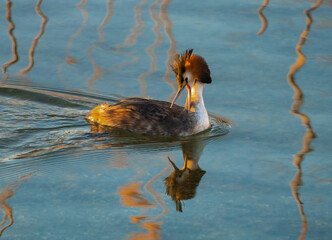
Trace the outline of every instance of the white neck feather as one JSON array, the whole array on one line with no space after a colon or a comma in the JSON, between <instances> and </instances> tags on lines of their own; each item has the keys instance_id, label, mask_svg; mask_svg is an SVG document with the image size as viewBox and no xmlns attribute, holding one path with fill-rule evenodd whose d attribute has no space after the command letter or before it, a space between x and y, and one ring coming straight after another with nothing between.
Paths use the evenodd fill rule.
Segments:
<instances>
[{"instance_id":1,"label":"white neck feather","mask_svg":"<svg viewBox=\"0 0 332 240\"><path fill-rule=\"evenodd\" d=\"M196 133L200 132L210 127L209 119L207 111L204 104L203 94L203 90L204 84L196 80L194 84L191 88L191 102L190 111L195 113L197 120L197 124L194 130L195 134ZM186 107L188 103L186 101Z\"/></svg>"}]
</instances>

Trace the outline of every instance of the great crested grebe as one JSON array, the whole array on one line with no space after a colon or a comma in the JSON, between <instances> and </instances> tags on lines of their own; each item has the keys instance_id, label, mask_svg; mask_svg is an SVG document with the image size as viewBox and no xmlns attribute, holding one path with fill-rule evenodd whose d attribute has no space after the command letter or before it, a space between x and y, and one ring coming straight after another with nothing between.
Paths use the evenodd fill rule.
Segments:
<instances>
[{"instance_id":1,"label":"great crested grebe","mask_svg":"<svg viewBox=\"0 0 332 240\"><path fill-rule=\"evenodd\" d=\"M210 127L208 114L204 104L203 95L203 88L206 83L212 83L209 67L203 57L192 53L194 49L188 49L182 55L176 54L174 62L172 66L178 85L178 91L172 102L163 101L141 98L128 98L114 105L102 104L97 106L88 114L86 118L89 123L93 125L109 128L119 128L142 134L166 136L186 136L198 133ZM187 88L188 92L185 108L174 104L184 89Z\"/></svg>"}]
</instances>

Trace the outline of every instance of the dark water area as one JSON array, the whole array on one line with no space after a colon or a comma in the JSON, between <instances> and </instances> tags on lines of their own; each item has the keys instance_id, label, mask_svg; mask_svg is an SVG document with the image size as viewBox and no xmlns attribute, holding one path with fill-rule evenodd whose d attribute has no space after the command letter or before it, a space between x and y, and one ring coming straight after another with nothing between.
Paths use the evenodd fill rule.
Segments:
<instances>
[{"instance_id":1,"label":"dark water area","mask_svg":"<svg viewBox=\"0 0 332 240\"><path fill-rule=\"evenodd\" d=\"M6 0L0 3L0 170L0 239L332 239L332 107L332 41L332 1L241 1L175 1L165 0L147 1L43 1L27 2ZM212 83L204 87L204 100L212 125L211 129L191 137L173 138L145 136L119 130L104 133L93 131L85 117L92 108L102 103L116 103L128 97L136 96L171 101L177 91L177 85L170 65L176 52L181 52L189 48L206 59L211 71ZM179 180L169 159L180 169L187 159L192 171ZM177 104L184 105L183 95Z\"/></svg>"}]
</instances>

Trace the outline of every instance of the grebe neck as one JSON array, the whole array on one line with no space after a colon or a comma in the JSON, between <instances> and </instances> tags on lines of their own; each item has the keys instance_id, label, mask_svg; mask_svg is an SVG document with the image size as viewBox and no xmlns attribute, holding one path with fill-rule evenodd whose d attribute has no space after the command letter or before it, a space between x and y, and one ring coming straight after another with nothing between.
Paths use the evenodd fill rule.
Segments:
<instances>
[{"instance_id":1,"label":"grebe neck","mask_svg":"<svg viewBox=\"0 0 332 240\"><path fill-rule=\"evenodd\" d=\"M185 107L190 111L195 113L197 120L197 125L196 127L198 132L202 131L206 129L210 126L208 114L204 104L203 93L203 91L204 83L198 82L200 81L195 81L194 85L191 88L191 104L192 105L188 106L188 98L187 98ZM188 96L189 98L189 93Z\"/></svg>"}]
</instances>

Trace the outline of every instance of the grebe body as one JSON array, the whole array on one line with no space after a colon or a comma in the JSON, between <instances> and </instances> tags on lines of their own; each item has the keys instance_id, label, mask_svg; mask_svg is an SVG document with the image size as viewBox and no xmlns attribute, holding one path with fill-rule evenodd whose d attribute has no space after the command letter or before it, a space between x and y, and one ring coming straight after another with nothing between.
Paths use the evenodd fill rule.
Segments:
<instances>
[{"instance_id":1,"label":"grebe body","mask_svg":"<svg viewBox=\"0 0 332 240\"><path fill-rule=\"evenodd\" d=\"M96 126L102 126L112 128L118 128L127 130L138 133L150 135L171 136L186 136L195 134L205 130L210 127L209 118L204 104L203 95L203 88L206 83L211 83L210 71L204 59L200 56L192 53L192 49L186 51L181 55L176 55L173 65L173 70L175 73L179 89L176 95L171 103L157 100L141 98L130 98L113 105L106 104L102 104L96 107L88 114L86 118L89 123ZM174 103L185 88L188 90L185 108L174 104Z\"/></svg>"},{"instance_id":2,"label":"grebe body","mask_svg":"<svg viewBox=\"0 0 332 240\"><path fill-rule=\"evenodd\" d=\"M196 120L195 114L178 105L174 105L170 108L171 103L168 102L141 98L130 98L113 105L103 104L98 106L87 116L87 120L92 124L99 124L104 126L125 129L133 132L150 135L173 136L186 136L196 133L194 128Z\"/></svg>"}]
</instances>

